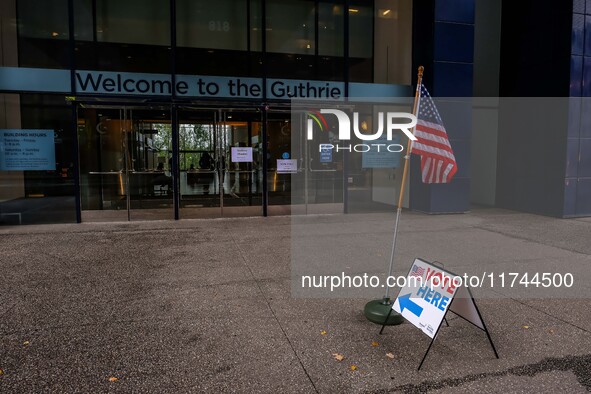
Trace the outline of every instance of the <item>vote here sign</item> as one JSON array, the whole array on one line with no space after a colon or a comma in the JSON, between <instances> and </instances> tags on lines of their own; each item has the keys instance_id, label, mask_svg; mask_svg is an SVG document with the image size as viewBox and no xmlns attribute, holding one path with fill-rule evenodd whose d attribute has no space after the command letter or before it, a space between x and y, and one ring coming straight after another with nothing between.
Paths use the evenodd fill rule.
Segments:
<instances>
[{"instance_id":1,"label":"vote here sign","mask_svg":"<svg viewBox=\"0 0 591 394\"><path fill-rule=\"evenodd\" d=\"M434 338L457 290L454 275L440 268L420 259L415 259L407 277L406 284L401 290L393 305L393 309L431 338Z\"/></svg>"}]
</instances>

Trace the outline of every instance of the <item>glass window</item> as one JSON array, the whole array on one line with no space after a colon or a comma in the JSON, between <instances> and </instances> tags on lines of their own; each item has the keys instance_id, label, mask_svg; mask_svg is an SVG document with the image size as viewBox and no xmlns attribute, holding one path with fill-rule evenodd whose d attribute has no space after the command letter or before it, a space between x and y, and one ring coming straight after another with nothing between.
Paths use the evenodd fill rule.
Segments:
<instances>
[{"instance_id":1,"label":"glass window","mask_svg":"<svg viewBox=\"0 0 591 394\"><path fill-rule=\"evenodd\" d=\"M69 38L68 17L68 4L67 0L47 0L43 1L33 0L18 0L18 22L19 34L21 37L34 38L40 38L58 40L66 40Z\"/></svg>"},{"instance_id":2,"label":"glass window","mask_svg":"<svg viewBox=\"0 0 591 394\"><path fill-rule=\"evenodd\" d=\"M261 0L250 0L250 38L251 46L250 50L259 52L262 51L262 28L263 24L262 21Z\"/></svg>"},{"instance_id":3,"label":"glass window","mask_svg":"<svg viewBox=\"0 0 591 394\"><path fill-rule=\"evenodd\" d=\"M373 54L373 12L372 7L352 5L349 8L349 33L350 41L349 45L350 57L357 58L371 58Z\"/></svg>"},{"instance_id":4,"label":"glass window","mask_svg":"<svg viewBox=\"0 0 591 394\"><path fill-rule=\"evenodd\" d=\"M266 28L267 38L267 51L272 52L296 54L314 54L315 48L315 13L314 2L306 0L267 0L267 24Z\"/></svg>"},{"instance_id":5,"label":"glass window","mask_svg":"<svg viewBox=\"0 0 591 394\"><path fill-rule=\"evenodd\" d=\"M331 3L319 3L318 40L318 53L322 56L343 56L344 21L343 6L339 4Z\"/></svg>"},{"instance_id":6,"label":"glass window","mask_svg":"<svg viewBox=\"0 0 591 394\"><path fill-rule=\"evenodd\" d=\"M74 35L76 40L91 41L94 39L93 24L93 13L91 0L78 0L73 3L74 23Z\"/></svg>"},{"instance_id":7,"label":"glass window","mask_svg":"<svg viewBox=\"0 0 591 394\"><path fill-rule=\"evenodd\" d=\"M381 0L376 3L374 25L374 54L373 63L374 77L373 82L380 83L412 84L412 74L408 72L412 66L412 0Z\"/></svg>"},{"instance_id":8,"label":"glass window","mask_svg":"<svg viewBox=\"0 0 591 394\"><path fill-rule=\"evenodd\" d=\"M107 42L155 45L170 45L170 5L169 0L97 0L96 5L97 41Z\"/></svg>"},{"instance_id":9,"label":"glass window","mask_svg":"<svg viewBox=\"0 0 591 394\"><path fill-rule=\"evenodd\" d=\"M247 24L247 8L248 2L243 0L217 0L213 6L210 0L177 0L177 45L184 47L209 48L235 50L247 50L248 43Z\"/></svg>"},{"instance_id":10,"label":"glass window","mask_svg":"<svg viewBox=\"0 0 591 394\"><path fill-rule=\"evenodd\" d=\"M0 95L0 108L7 113L6 119L0 117L0 154L0 224L13 225L23 224L76 222L74 154L73 148L72 109L66 103L63 96L43 95L26 95Z\"/></svg>"}]
</instances>

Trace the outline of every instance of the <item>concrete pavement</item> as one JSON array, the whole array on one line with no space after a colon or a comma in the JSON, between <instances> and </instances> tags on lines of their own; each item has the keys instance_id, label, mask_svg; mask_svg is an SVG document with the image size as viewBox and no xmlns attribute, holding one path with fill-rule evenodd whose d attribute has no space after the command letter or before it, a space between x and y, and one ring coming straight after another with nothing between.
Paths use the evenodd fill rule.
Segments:
<instances>
[{"instance_id":1,"label":"concrete pavement","mask_svg":"<svg viewBox=\"0 0 591 394\"><path fill-rule=\"evenodd\" d=\"M0 392L265 392L269 393L398 392L586 392L591 389L591 313L588 284L581 283L579 298L483 297L477 301L501 357L495 360L484 333L458 318L450 317L450 326L442 329L421 372L415 370L430 340L410 324L386 328L384 335L378 335L379 327L366 321L362 313L366 298L341 299L293 298L291 286L290 247L294 225L289 217L260 218L9 227L0 228L0 370ZM563 263L580 273L591 268L591 219L562 220L493 209L481 209L465 215L429 216L405 211L401 229L400 261L405 261L418 253L409 241L429 228L431 239L456 238L457 244L449 248L415 245L429 258L442 253L444 261L456 261L459 267L466 256L490 266L506 250L528 253L507 253L502 263L547 267ZM306 217L308 223L332 223L346 231L348 223L359 229L355 215L337 216ZM383 249L389 249L387 230L372 223L366 227L384 234ZM335 352L344 356L342 362L334 359Z\"/></svg>"}]
</instances>

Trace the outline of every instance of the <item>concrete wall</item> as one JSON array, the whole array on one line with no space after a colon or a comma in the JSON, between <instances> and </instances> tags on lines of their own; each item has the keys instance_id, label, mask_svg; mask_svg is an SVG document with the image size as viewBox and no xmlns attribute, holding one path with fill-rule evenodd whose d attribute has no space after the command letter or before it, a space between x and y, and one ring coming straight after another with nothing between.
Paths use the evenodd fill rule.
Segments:
<instances>
[{"instance_id":1,"label":"concrete wall","mask_svg":"<svg viewBox=\"0 0 591 394\"><path fill-rule=\"evenodd\" d=\"M471 147L472 157L478 158L472 161L471 172L471 203L495 206L498 126L498 109L499 83L500 53L501 25L501 2L497 0L477 0L475 6L474 75L474 102Z\"/></svg>"},{"instance_id":2,"label":"concrete wall","mask_svg":"<svg viewBox=\"0 0 591 394\"><path fill-rule=\"evenodd\" d=\"M15 1L0 1L0 66L18 66L17 38L16 7ZM21 128L20 100L19 95L13 94L0 94L0 129L13 128L17 129ZM24 173L21 171L4 171L0 173L0 202L17 198L24 197L25 193L24 186Z\"/></svg>"}]
</instances>

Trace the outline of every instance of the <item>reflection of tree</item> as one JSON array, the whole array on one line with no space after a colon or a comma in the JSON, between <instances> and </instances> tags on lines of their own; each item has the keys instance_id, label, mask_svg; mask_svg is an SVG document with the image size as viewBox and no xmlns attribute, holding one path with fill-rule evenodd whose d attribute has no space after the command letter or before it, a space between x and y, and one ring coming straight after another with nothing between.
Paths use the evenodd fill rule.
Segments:
<instances>
[{"instance_id":1,"label":"reflection of tree","mask_svg":"<svg viewBox=\"0 0 591 394\"><path fill-rule=\"evenodd\" d=\"M194 124L181 124L179 127L179 137L180 165L181 169L188 169L192 163L196 168L203 151L213 152L213 141L210 139L213 134L210 125ZM159 131L153 136L153 147L158 153L158 157L169 158L169 152L172 152L172 128L170 124L154 124L154 128Z\"/></svg>"},{"instance_id":2,"label":"reflection of tree","mask_svg":"<svg viewBox=\"0 0 591 394\"><path fill-rule=\"evenodd\" d=\"M156 151L158 157L168 158L168 152L172 150L172 126L169 124L154 124L153 128L158 131L153 137L153 147Z\"/></svg>"}]
</instances>

